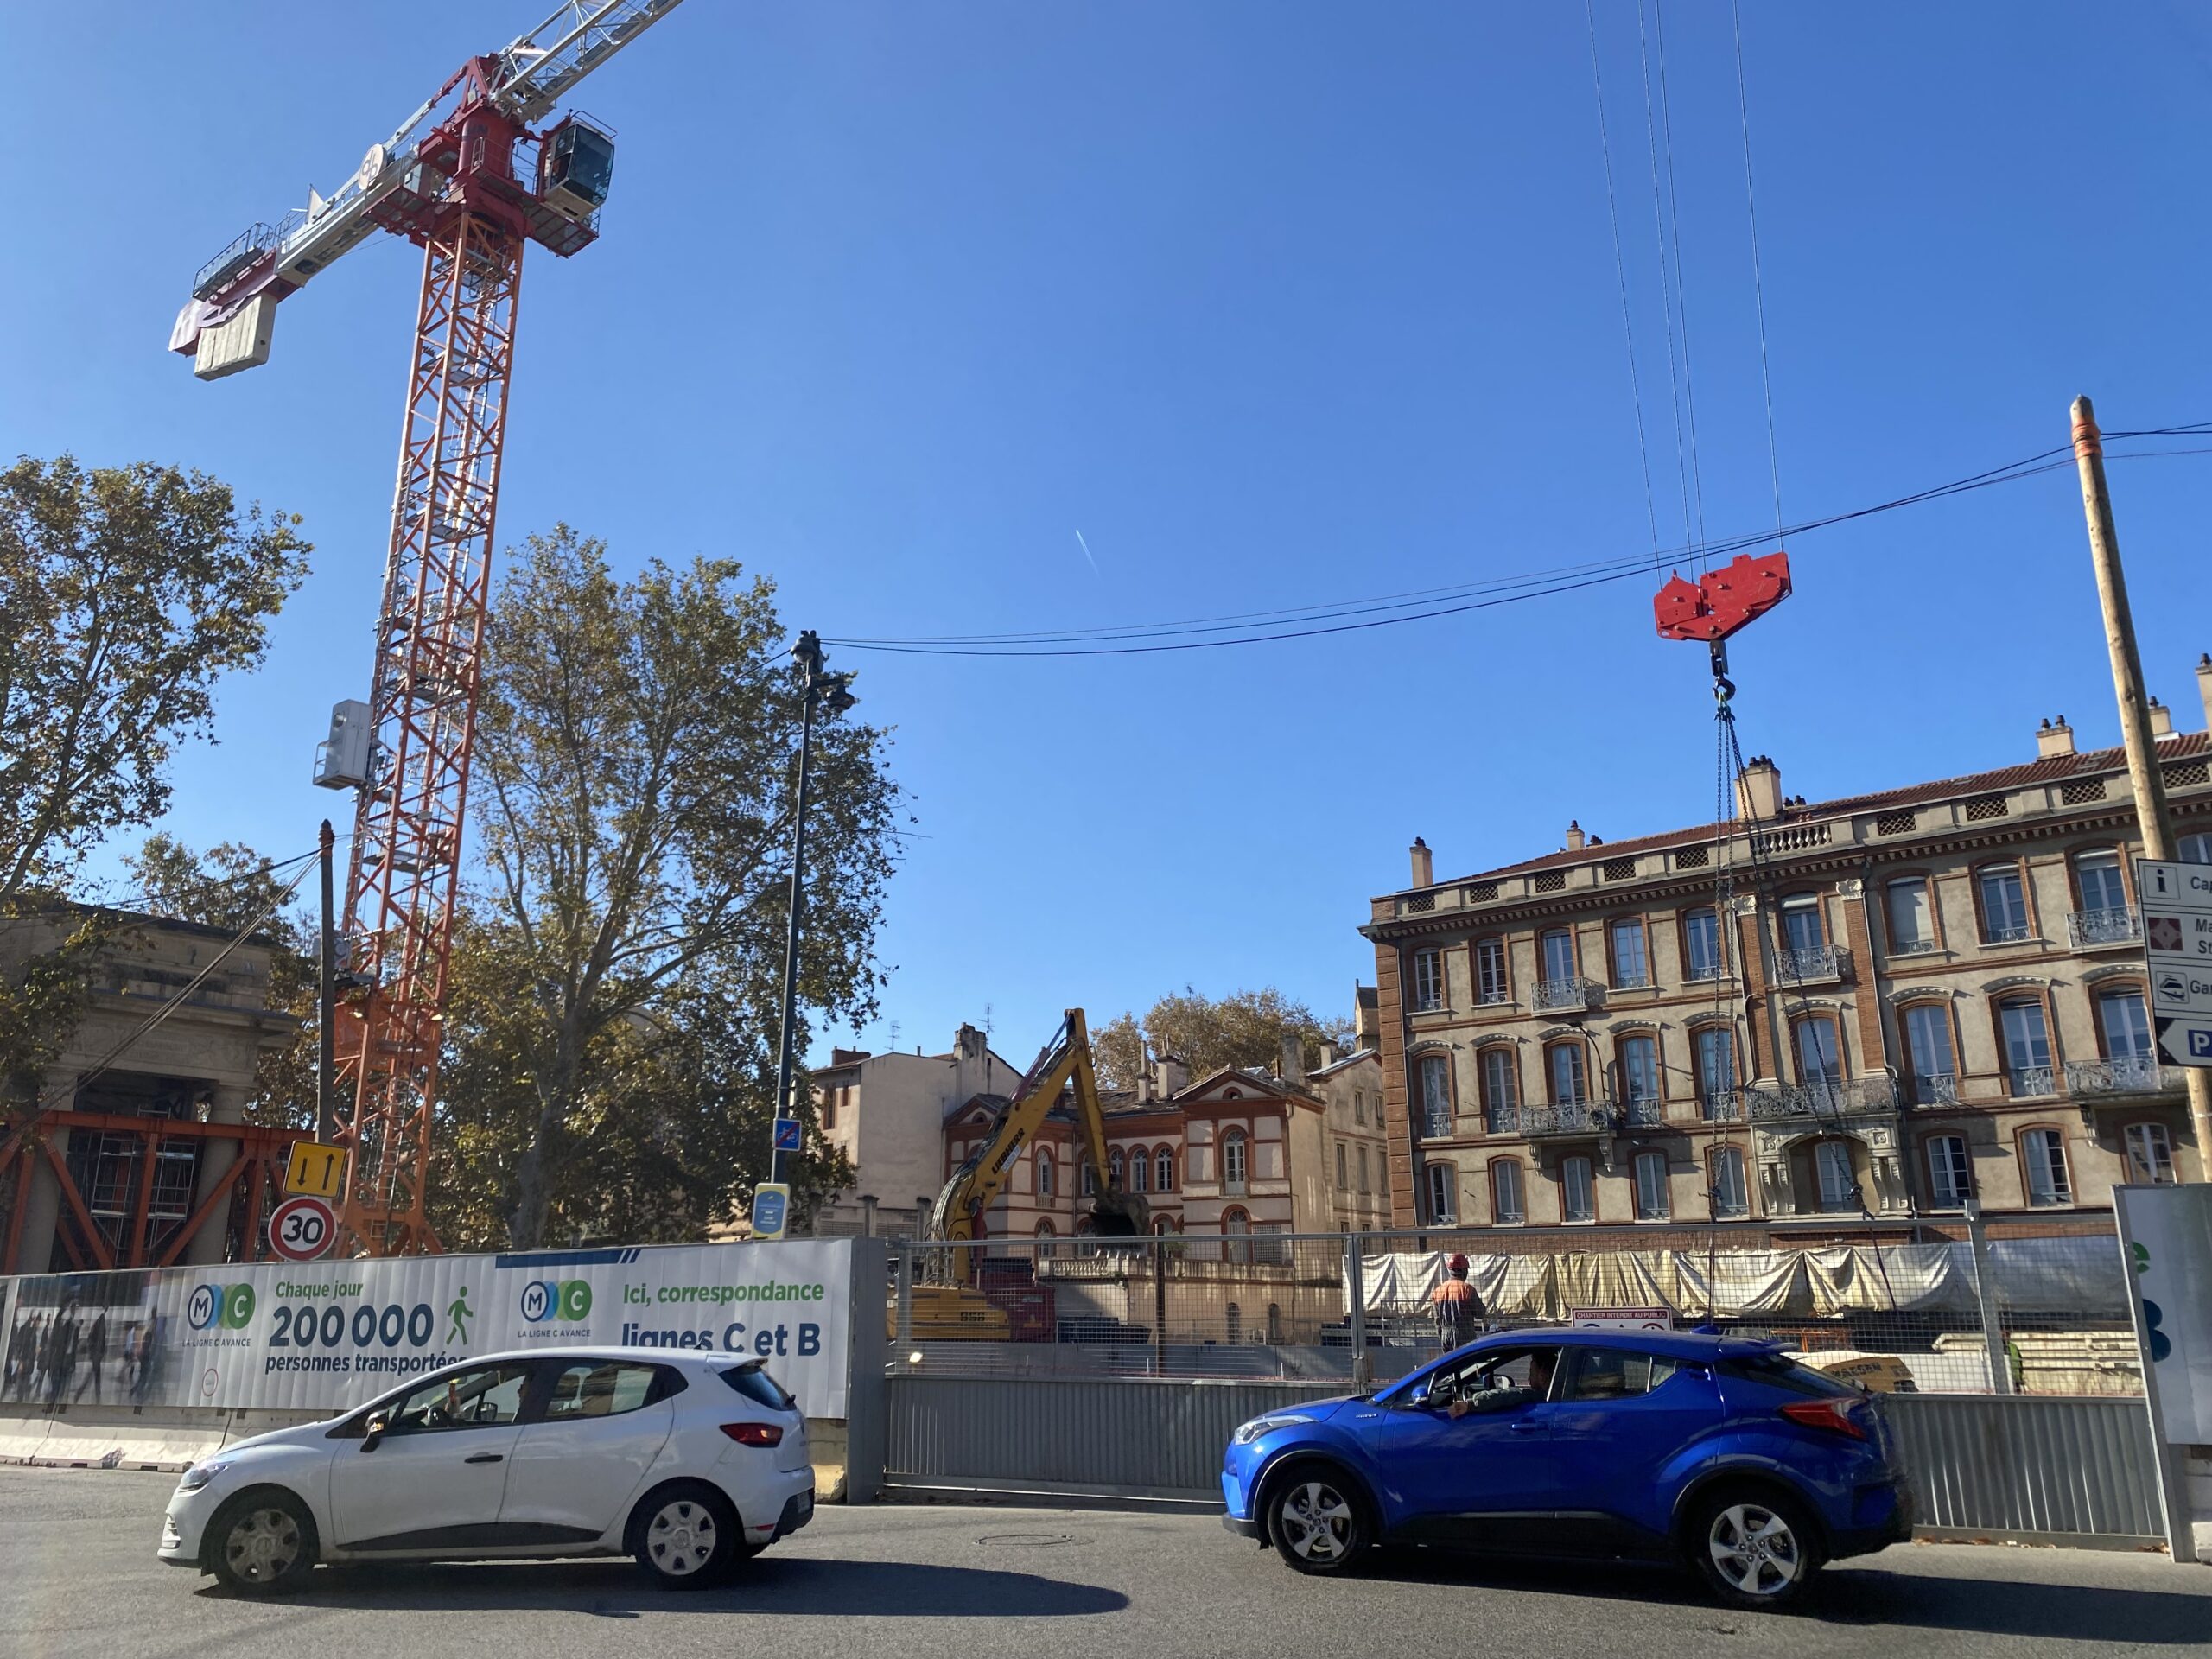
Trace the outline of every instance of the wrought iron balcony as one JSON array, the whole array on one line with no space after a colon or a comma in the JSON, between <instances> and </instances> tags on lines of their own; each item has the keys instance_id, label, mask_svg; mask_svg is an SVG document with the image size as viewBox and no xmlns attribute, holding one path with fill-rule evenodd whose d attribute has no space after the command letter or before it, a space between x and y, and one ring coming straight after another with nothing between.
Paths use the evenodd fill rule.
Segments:
<instances>
[{"instance_id":1,"label":"wrought iron balcony","mask_svg":"<svg viewBox=\"0 0 2212 1659\"><path fill-rule=\"evenodd\" d=\"M2052 1096L2057 1092L2056 1068L2046 1065L2010 1067L2007 1074L2010 1096L2016 1098Z\"/></svg>"},{"instance_id":2,"label":"wrought iron balcony","mask_svg":"<svg viewBox=\"0 0 2212 1659\"><path fill-rule=\"evenodd\" d=\"M1913 1077L1912 1092L1914 1103L1920 1106L1952 1106L1959 1103L1958 1078L1955 1073L1917 1074Z\"/></svg>"},{"instance_id":3,"label":"wrought iron balcony","mask_svg":"<svg viewBox=\"0 0 2212 1659\"><path fill-rule=\"evenodd\" d=\"M1534 1012L1543 1013L1586 1010L1589 1005L1592 982L1582 977L1541 980L1533 988L1531 1006Z\"/></svg>"},{"instance_id":4,"label":"wrought iron balcony","mask_svg":"<svg viewBox=\"0 0 2212 1659\"><path fill-rule=\"evenodd\" d=\"M1424 1113L1423 1126L1423 1137L1427 1139L1440 1139L1448 1137L1454 1132L1450 1113L1431 1111Z\"/></svg>"},{"instance_id":5,"label":"wrought iron balcony","mask_svg":"<svg viewBox=\"0 0 2212 1659\"><path fill-rule=\"evenodd\" d=\"M1739 1122L1745 1116L1744 1092L1734 1089L1705 1090L1700 1096L1700 1109L1703 1118L1708 1122Z\"/></svg>"},{"instance_id":6,"label":"wrought iron balcony","mask_svg":"<svg viewBox=\"0 0 2212 1659\"><path fill-rule=\"evenodd\" d=\"M1519 1133L1521 1115L1517 1107L1505 1106L1491 1108L1485 1117L1488 1133L1494 1135Z\"/></svg>"},{"instance_id":7,"label":"wrought iron balcony","mask_svg":"<svg viewBox=\"0 0 2212 1659\"><path fill-rule=\"evenodd\" d=\"M2146 1056L2067 1062L2065 1069L2069 1092L2080 1095L2135 1094L2180 1089L2182 1082L2180 1069L2161 1064L2155 1057Z\"/></svg>"},{"instance_id":8,"label":"wrought iron balcony","mask_svg":"<svg viewBox=\"0 0 2212 1659\"><path fill-rule=\"evenodd\" d=\"M1784 949L1777 954L1777 977L1783 983L1840 978L1848 956L1841 948L1830 943L1818 945Z\"/></svg>"},{"instance_id":9,"label":"wrought iron balcony","mask_svg":"<svg viewBox=\"0 0 2212 1659\"><path fill-rule=\"evenodd\" d=\"M1898 938L1891 941L1889 953L1892 957L1935 954L1942 949L1935 936L1931 934L1916 937Z\"/></svg>"},{"instance_id":10,"label":"wrought iron balcony","mask_svg":"<svg viewBox=\"0 0 2212 1659\"><path fill-rule=\"evenodd\" d=\"M1751 1116L1756 1119L1823 1118L1852 1115L1893 1111L1897 1104L1894 1082L1885 1075L1847 1080L1820 1080L1748 1091Z\"/></svg>"},{"instance_id":11,"label":"wrought iron balcony","mask_svg":"<svg viewBox=\"0 0 2212 1659\"><path fill-rule=\"evenodd\" d=\"M2073 912L2069 918L2069 938L2074 948L2082 949L2130 944L2142 938L2140 914L2131 906Z\"/></svg>"},{"instance_id":12,"label":"wrought iron balcony","mask_svg":"<svg viewBox=\"0 0 2212 1659\"><path fill-rule=\"evenodd\" d=\"M1656 1127L1664 1124L1665 1117L1662 1102L1656 1096L1631 1097L1625 1108L1626 1123L1631 1127Z\"/></svg>"},{"instance_id":13,"label":"wrought iron balcony","mask_svg":"<svg viewBox=\"0 0 2212 1659\"><path fill-rule=\"evenodd\" d=\"M1587 1101L1533 1106L1522 1113L1522 1132L1529 1138L1592 1135L1611 1128L1611 1114L1603 1107Z\"/></svg>"}]
</instances>

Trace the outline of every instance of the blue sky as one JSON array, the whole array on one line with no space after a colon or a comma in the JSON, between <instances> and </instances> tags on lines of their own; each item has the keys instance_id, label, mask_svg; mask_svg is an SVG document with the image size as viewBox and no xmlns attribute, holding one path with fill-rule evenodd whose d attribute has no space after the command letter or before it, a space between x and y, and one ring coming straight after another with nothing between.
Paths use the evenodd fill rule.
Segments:
<instances>
[{"instance_id":1,"label":"blue sky","mask_svg":"<svg viewBox=\"0 0 2212 1659\"><path fill-rule=\"evenodd\" d=\"M619 559L728 553L776 576L787 622L834 635L896 635L1145 622L1392 592L1650 550L1583 8L1417 3L687 3L578 98L621 134L603 241L527 268L501 526L509 538L563 519L611 539ZM1264 985L1342 1011L1373 957L1354 930L1421 833L1453 874L1553 849L1571 817L1610 839L1700 820L1713 795L1703 653L1652 634L1653 577L1473 616L1310 641L1161 656L1014 662L837 654L894 750L922 823L890 897L887 1017L863 1040L939 1046L968 1018L1024 1056L1070 1003L1101 1019L1171 989ZM283 307L271 366L208 386L162 346L197 265L245 226L330 188L461 61L537 20L530 0L450 0L442 7L89 3L20 11L0 65L0 148L17 158L0 288L0 452L194 465L304 518L319 552L258 675L225 686L219 743L179 757L174 833L300 851L334 801L307 783L330 702L364 692L419 255L391 238L365 247ZM1743 17L1780 483L1790 521L1869 504L2064 442L2068 399L2087 391L2115 429L2212 417L2204 297L2212 14L2201 7L1760 3ZM2029 759L2037 718L2065 711L2088 744L2116 738L2075 486L2065 473L1812 535L1792 544L1797 594L1735 648L1744 741L1815 798ZM1705 529L1757 531L1773 518L1728 9L1677 0L1665 13L1674 173ZM2119 513L2152 686L2197 726L2190 665L2209 647L2206 457L2115 466ZM1597 23L1661 540L1683 540L1635 4L1597 0Z\"/></svg>"}]
</instances>

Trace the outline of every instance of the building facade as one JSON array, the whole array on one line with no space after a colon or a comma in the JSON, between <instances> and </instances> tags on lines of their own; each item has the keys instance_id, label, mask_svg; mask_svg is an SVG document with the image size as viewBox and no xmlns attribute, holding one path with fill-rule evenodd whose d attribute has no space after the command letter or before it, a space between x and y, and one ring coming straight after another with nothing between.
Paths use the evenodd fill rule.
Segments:
<instances>
[{"instance_id":1,"label":"building facade","mask_svg":"<svg viewBox=\"0 0 2212 1659\"><path fill-rule=\"evenodd\" d=\"M2141 852L2123 752L2077 753L2063 719L2038 731L2032 763L1818 804L1786 798L1771 760L1749 763L1732 821L1607 844L1571 825L1563 851L1440 884L1425 843L1414 844L1410 886L1370 903L1394 1223L1510 1226L1956 1213L1971 1197L1990 1212L2043 1213L2107 1207L2114 1183L2203 1179L2178 1071L2155 1054L2133 864ZM2158 754L2184 859L2212 863L2212 799L2205 733L2175 735L2160 708ZM2197 676L2212 717L2212 661Z\"/></svg>"}]
</instances>

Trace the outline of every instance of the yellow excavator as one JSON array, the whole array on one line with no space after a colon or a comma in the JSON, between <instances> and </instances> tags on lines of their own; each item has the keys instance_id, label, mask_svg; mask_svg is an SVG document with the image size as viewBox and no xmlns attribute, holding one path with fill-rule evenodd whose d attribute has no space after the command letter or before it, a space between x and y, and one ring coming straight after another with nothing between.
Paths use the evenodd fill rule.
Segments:
<instances>
[{"instance_id":1,"label":"yellow excavator","mask_svg":"<svg viewBox=\"0 0 2212 1659\"><path fill-rule=\"evenodd\" d=\"M963 1247L980 1234L982 1217L1007 1185L1014 1166L1063 1096L1072 1094L1074 1118L1097 1190L1090 1217L1091 1237L1141 1237L1149 1231L1149 1211L1143 1195L1124 1191L1110 1181L1106 1133L1084 1010L1072 1007L1023 1079L1017 1097L1000 1109L988 1134L954 1173L933 1204L924 1237L957 1247L925 1255L927 1281L912 1286L912 1334L919 1339L957 1338L1007 1340L1011 1328L1007 1313L974 1286L973 1251ZM898 1335L893 1309L891 1335Z\"/></svg>"}]
</instances>

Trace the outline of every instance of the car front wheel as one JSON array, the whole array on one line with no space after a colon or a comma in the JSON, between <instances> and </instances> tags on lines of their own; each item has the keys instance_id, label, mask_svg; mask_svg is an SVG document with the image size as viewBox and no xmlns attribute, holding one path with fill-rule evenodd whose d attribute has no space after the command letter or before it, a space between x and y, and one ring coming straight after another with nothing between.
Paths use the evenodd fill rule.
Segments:
<instances>
[{"instance_id":1,"label":"car front wheel","mask_svg":"<svg viewBox=\"0 0 2212 1659\"><path fill-rule=\"evenodd\" d=\"M313 1522L302 1503L289 1493L273 1488L244 1494L223 1510L211 1524L206 1560L219 1580L235 1592L254 1595L276 1593L296 1587L314 1567L317 1552Z\"/></svg>"},{"instance_id":2,"label":"car front wheel","mask_svg":"<svg viewBox=\"0 0 2212 1659\"><path fill-rule=\"evenodd\" d=\"M1772 1609L1796 1600L1821 1564L1816 1538L1808 1516L1798 1504L1777 1494L1736 1490L1702 1501L1687 1540L1696 1567L1721 1599L1738 1607Z\"/></svg>"},{"instance_id":3,"label":"car front wheel","mask_svg":"<svg viewBox=\"0 0 2212 1659\"><path fill-rule=\"evenodd\" d=\"M1269 1502L1269 1533L1278 1552L1291 1567L1304 1573L1326 1574L1344 1572L1366 1550L1371 1537L1362 1499L1344 1478L1326 1465L1309 1465L1292 1468L1274 1487Z\"/></svg>"}]
</instances>

